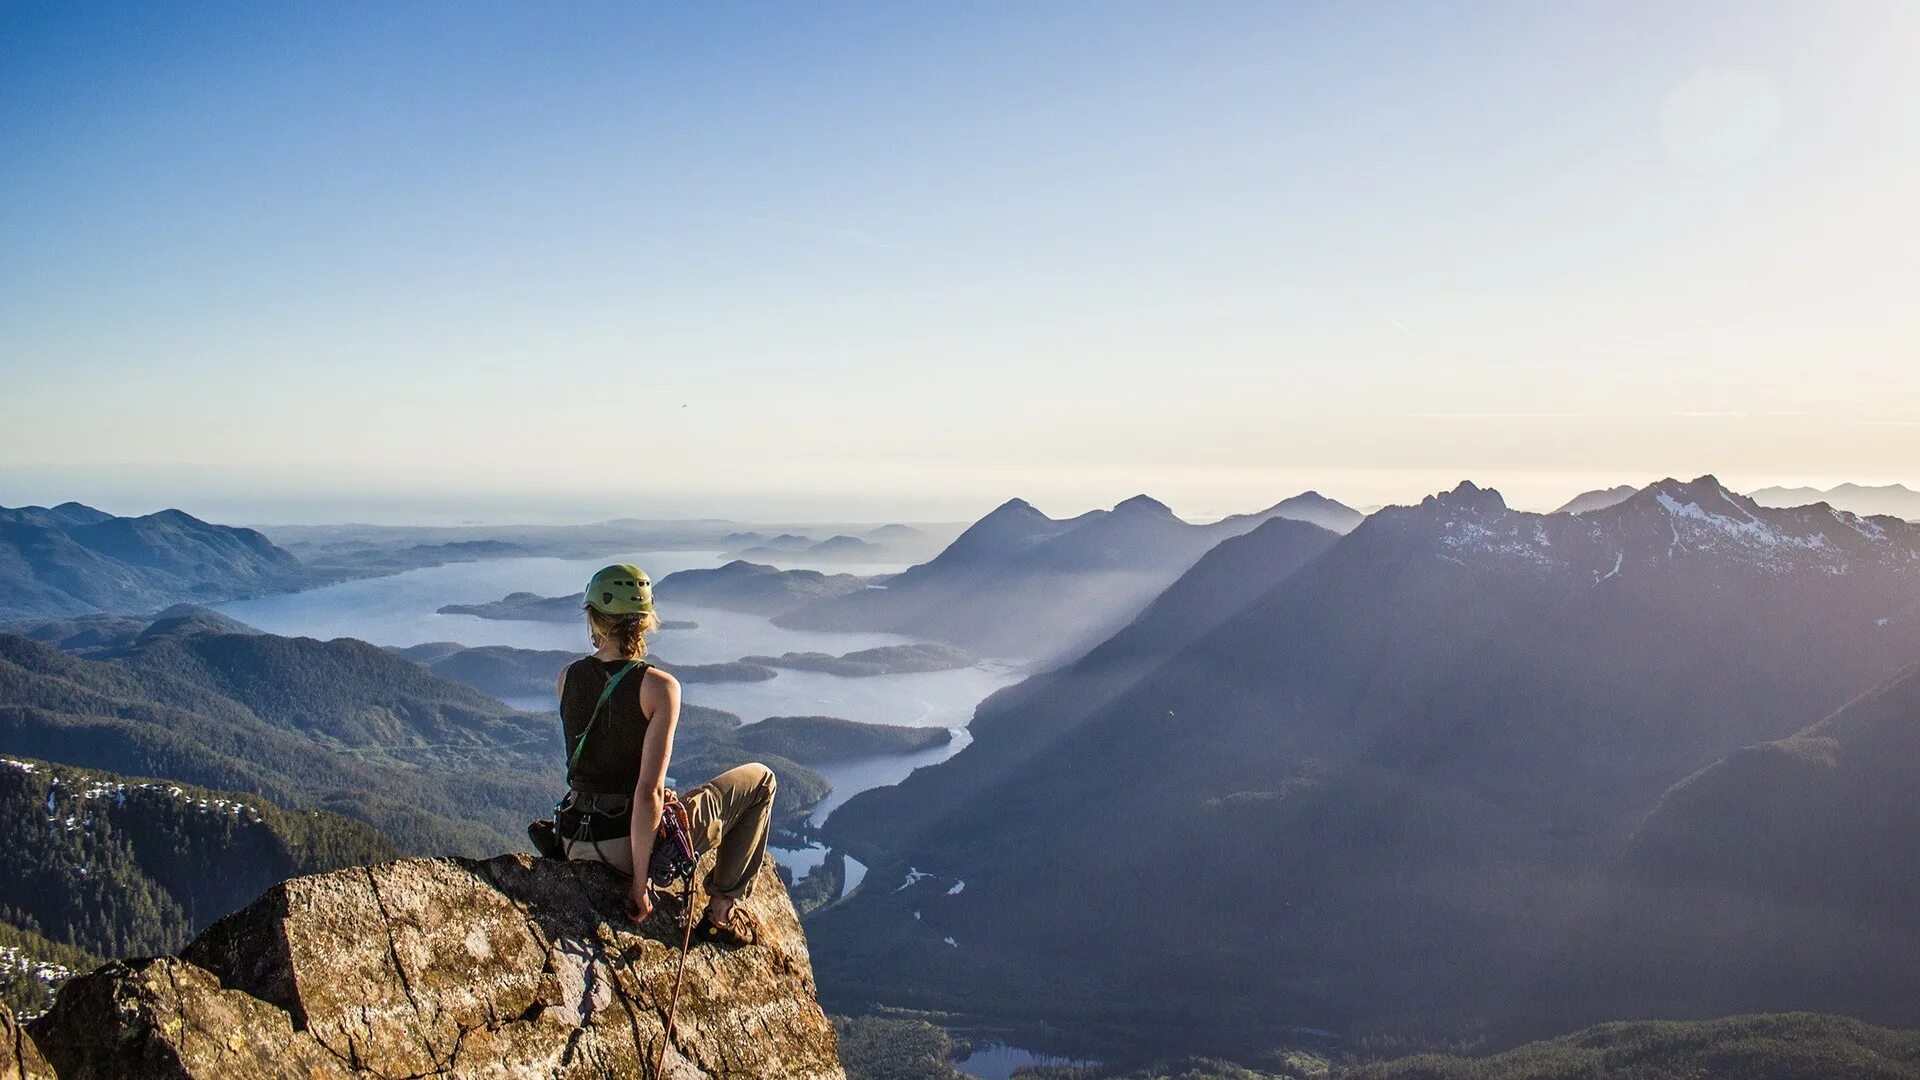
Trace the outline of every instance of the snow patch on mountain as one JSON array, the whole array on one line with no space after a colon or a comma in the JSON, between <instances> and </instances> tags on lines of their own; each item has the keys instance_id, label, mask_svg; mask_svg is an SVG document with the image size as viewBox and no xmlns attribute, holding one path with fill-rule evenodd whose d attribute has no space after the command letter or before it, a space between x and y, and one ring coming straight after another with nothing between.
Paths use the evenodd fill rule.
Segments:
<instances>
[{"instance_id":1,"label":"snow patch on mountain","mask_svg":"<svg viewBox=\"0 0 1920 1080\"><path fill-rule=\"evenodd\" d=\"M1662 480L1613 505L1579 514L1542 515L1510 510L1497 492L1465 483L1450 491L1428 497L1416 507L1394 508L1380 515L1382 529L1395 529L1442 560L1462 565L1484 562L1524 565L1541 576L1569 575L1593 585L1626 575L1630 569L1704 560L1776 576L1799 573L1845 576L1874 567L1904 573L1920 566L1920 529L1891 518L1870 519L1822 505L1787 509L1767 508L1727 489L1710 475L1690 481Z\"/></svg>"},{"instance_id":2,"label":"snow patch on mountain","mask_svg":"<svg viewBox=\"0 0 1920 1080\"><path fill-rule=\"evenodd\" d=\"M1499 521L1488 522L1472 519L1457 519L1449 522L1438 543L1451 552L1482 554L1522 560L1544 568L1555 564L1546 549L1551 547L1551 541L1537 521L1529 526L1524 521Z\"/></svg>"},{"instance_id":3,"label":"snow patch on mountain","mask_svg":"<svg viewBox=\"0 0 1920 1080\"><path fill-rule=\"evenodd\" d=\"M1671 516L1700 524L1709 530L1750 545L1765 547L1794 547L1812 550L1827 549L1831 546L1823 535L1795 535L1775 528L1727 498L1727 502L1744 516L1740 520L1706 510L1697 502L1682 503L1668 492L1659 492L1656 500Z\"/></svg>"}]
</instances>

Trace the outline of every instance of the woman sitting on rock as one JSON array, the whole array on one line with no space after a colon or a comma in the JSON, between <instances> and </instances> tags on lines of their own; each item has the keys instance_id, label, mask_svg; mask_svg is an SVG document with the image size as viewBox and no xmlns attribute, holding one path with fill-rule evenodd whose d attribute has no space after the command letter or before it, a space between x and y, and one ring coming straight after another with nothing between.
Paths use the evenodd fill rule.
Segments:
<instances>
[{"instance_id":1,"label":"woman sitting on rock","mask_svg":"<svg viewBox=\"0 0 1920 1080\"><path fill-rule=\"evenodd\" d=\"M560 832L565 858L601 861L631 876L629 914L636 923L645 920L654 908L646 870L669 794L665 786L680 708L680 687L675 677L644 662L646 634L658 628L649 578L637 567L618 563L596 573L586 588L584 607L595 652L571 664L560 676L558 687L567 748L569 792L559 809ZM753 942L754 932L743 906L765 857L777 781L767 766L753 762L729 770L682 795L696 852L717 854L704 885L710 899L692 938L735 947Z\"/></svg>"}]
</instances>

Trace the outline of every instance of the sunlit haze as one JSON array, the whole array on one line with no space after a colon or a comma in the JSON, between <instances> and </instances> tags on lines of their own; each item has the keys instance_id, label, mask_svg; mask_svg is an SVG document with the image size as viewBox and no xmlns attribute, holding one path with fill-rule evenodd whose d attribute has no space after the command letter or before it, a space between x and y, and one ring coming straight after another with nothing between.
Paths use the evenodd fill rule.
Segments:
<instances>
[{"instance_id":1,"label":"sunlit haze","mask_svg":"<svg viewBox=\"0 0 1920 1080\"><path fill-rule=\"evenodd\" d=\"M82 499L122 513L174 505L226 520L545 520L701 516L962 520L1016 494L1063 514L1147 491L1196 519L1254 509L1311 486L1355 506L1410 500L1467 476L1542 509L1587 488L1714 471L1732 485L1920 482L1920 6L1895 3L1771 4L681 6L8 4L0 10L0 505Z\"/></svg>"}]
</instances>

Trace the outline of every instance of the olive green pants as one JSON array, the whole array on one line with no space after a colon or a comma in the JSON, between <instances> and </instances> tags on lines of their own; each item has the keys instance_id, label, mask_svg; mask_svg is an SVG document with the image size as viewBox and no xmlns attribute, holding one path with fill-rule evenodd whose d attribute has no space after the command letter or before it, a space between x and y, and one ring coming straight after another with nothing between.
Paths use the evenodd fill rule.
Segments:
<instances>
[{"instance_id":1,"label":"olive green pants","mask_svg":"<svg viewBox=\"0 0 1920 1080\"><path fill-rule=\"evenodd\" d=\"M778 785L770 768L758 763L748 763L729 770L680 796L688 811L693 842L699 855L715 852L714 863L705 880L707 894L745 900L751 893L752 885L765 858L771 815ZM634 871L630 837L598 841L569 841L566 846L568 859L602 861L630 876Z\"/></svg>"}]
</instances>

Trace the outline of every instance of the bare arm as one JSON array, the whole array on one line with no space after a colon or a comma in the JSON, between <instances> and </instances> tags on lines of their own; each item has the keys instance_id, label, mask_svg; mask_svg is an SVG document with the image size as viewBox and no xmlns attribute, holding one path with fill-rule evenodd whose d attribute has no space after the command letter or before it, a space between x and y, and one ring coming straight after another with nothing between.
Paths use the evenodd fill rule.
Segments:
<instances>
[{"instance_id":1,"label":"bare arm","mask_svg":"<svg viewBox=\"0 0 1920 1080\"><path fill-rule=\"evenodd\" d=\"M650 668L645 673L641 691L641 707L648 720L640 768L633 796L630 841L635 870L634 889L636 893L644 891L647 872L656 832L664 809L664 782L671 755L680 707L680 685L669 673Z\"/></svg>"}]
</instances>

